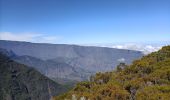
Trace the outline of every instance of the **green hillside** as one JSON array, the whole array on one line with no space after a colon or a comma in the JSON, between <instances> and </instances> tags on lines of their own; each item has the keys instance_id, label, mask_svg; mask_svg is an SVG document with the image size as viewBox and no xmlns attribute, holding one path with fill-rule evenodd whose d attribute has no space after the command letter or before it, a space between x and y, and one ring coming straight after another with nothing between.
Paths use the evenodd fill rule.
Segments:
<instances>
[{"instance_id":1,"label":"green hillside","mask_svg":"<svg viewBox=\"0 0 170 100\"><path fill-rule=\"evenodd\" d=\"M77 84L76 87L67 93L63 95L56 97L55 96L55 100L65 100L63 99L72 100L169 100L170 96L170 46L166 46L157 52L154 52L138 60L136 60L130 65L126 65L122 63L116 68L118 69L111 72L101 73L97 73L95 76L91 77L90 81L82 82Z\"/></svg>"},{"instance_id":2,"label":"green hillside","mask_svg":"<svg viewBox=\"0 0 170 100\"><path fill-rule=\"evenodd\" d=\"M18 63L14 61L7 57L10 53L2 49L0 49L0 100L48 100L53 97L53 96L58 95L68 90L67 88L51 80L34 69L25 65Z\"/></svg>"}]
</instances>

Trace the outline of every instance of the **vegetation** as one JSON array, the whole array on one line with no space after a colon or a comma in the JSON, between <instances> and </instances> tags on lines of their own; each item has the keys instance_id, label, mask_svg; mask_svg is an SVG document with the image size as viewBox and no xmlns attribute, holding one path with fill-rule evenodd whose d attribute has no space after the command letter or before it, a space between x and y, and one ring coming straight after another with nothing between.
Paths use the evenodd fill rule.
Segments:
<instances>
[{"instance_id":1,"label":"vegetation","mask_svg":"<svg viewBox=\"0 0 170 100\"><path fill-rule=\"evenodd\" d=\"M7 56L11 54L5 50L1 49L0 50L0 100L48 100L53 97L52 96L61 94L62 93L68 90L67 88L51 80L34 69L25 65L18 63L12 60L8 57Z\"/></svg>"},{"instance_id":2,"label":"vegetation","mask_svg":"<svg viewBox=\"0 0 170 100\"><path fill-rule=\"evenodd\" d=\"M145 56L138 60L136 60L130 65L123 65L125 64L118 65L117 70L115 70L111 72L102 73L98 73L90 78L90 81L82 82L78 83L71 91L62 95L54 97L55 100L107 100L169 100L170 96L170 46L166 46L157 52L154 52L146 56Z\"/></svg>"}]
</instances>

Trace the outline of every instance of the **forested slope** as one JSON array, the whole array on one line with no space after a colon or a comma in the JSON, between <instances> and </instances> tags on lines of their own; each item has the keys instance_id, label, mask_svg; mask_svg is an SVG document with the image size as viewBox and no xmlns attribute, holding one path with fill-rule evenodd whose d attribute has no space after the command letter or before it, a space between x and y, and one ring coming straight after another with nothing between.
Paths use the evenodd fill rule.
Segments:
<instances>
[{"instance_id":1,"label":"forested slope","mask_svg":"<svg viewBox=\"0 0 170 100\"><path fill-rule=\"evenodd\" d=\"M67 88L51 80L34 69L30 67L27 67L27 66L16 62L7 57L8 55L9 57L10 53L2 49L0 49L0 100L48 100L53 97L52 96L61 94L62 93L68 90L67 89Z\"/></svg>"}]
</instances>

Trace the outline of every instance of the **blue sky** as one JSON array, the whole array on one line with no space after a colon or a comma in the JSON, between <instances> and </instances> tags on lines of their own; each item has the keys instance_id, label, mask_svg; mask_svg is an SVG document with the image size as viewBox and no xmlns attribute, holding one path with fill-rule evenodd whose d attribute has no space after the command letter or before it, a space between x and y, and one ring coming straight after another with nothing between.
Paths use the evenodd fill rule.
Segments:
<instances>
[{"instance_id":1,"label":"blue sky","mask_svg":"<svg viewBox=\"0 0 170 100\"><path fill-rule=\"evenodd\" d=\"M101 43L105 43L128 42L161 42L170 40L170 0L0 0L0 40L12 40L25 41L36 42L59 43L80 44Z\"/></svg>"}]
</instances>

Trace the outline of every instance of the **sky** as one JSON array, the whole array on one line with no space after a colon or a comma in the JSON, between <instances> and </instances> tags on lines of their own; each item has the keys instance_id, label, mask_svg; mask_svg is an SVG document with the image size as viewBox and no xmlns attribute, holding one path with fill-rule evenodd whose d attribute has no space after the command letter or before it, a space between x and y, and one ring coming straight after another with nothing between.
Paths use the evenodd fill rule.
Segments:
<instances>
[{"instance_id":1,"label":"sky","mask_svg":"<svg viewBox=\"0 0 170 100\"><path fill-rule=\"evenodd\" d=\"M49 43L72 44L84 44L107 43L142 43L144 42L149 43L154 42L158 43L170 41L170 0L0 0L0 40L6 40L25 41L41 43Z\"/></svg>"}]
</instances>

